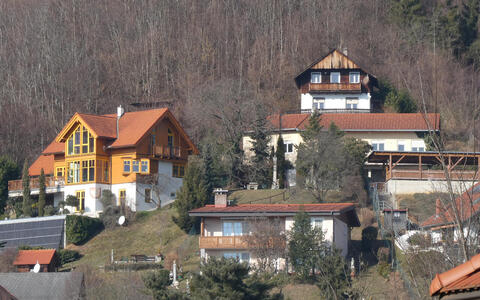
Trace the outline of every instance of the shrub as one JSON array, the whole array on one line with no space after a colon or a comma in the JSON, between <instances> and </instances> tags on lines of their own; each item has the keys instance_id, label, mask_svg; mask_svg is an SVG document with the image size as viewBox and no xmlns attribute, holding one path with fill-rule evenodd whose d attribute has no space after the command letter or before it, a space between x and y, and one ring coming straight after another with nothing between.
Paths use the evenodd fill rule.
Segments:
<instances>
[{"instance_id":1,"label":"shrub","mask_svg":"<svg viewBox=\"0 0 480 300\"><path fill-rule=\"evenodd\" d=\"M68 215L66 219L66 231L67 241L76 245L80 244L86 241L103 229L103 225L101 221L95 218L85 217L87 216Z\"/></svg>"},{"instance_id":2,"label":"shrub","mask_svg":"<svg viewBox=\"0 0 480 300\"><path fill-rule=\"evenodd\" d=\"M426 248L431 245L432 241L431 242L431 238L429 235L425 235L421 233L416 233L414 234L408 238L408 243L414 246L420 246L418 247Z\"/></svg>"},{"instance_id":3,"label":"shrub","mask_svg":"<svg viewBox=\"0 0 480 300\"><path fill-rule=\"evenodd\" d=\"M44 216L51 216L56 214L57 210L57 209L52 206L52 205L48 205L44 207Z\"/></svg>"},{"instance_id":4,"label":"shrub","mask_svg":"<svg viewBox=\"0 0 480 300\"><path fill-rule=\"evenodd\" d=\"M366 250L371 248L373 241L375 241L377 238L378 232L378 228L372 226L368 226L362 230L362 249Z\"/></svg>"},{"instance_id":5,"label":"shrub","mask_svg":"<svg viewBox=\"0 0 480 300\"><path fill-rule=\"evenodd\" d=\"M61 249L56 253L58 253L58 257L61 265L78 260L81 257L79 252L74 250L65 249Z\"/></svg>"},{"instance_id":6,"label":"shrub","mask_svg":"<svg viewBox=\"0 0 480 300\"><path fill-rule=\"evenodd\" d=\"M101 222L103 223L104 227L110 229L116 226L118 220L121 215L121 208L117 206L107 206L104 210L100 217Z\"/></svg>"},{"instance_id":7,"label":"shrub","mask_svg":"<svg viewBox=\"0 0 480 300\"><path fill-rule=\"evenodd\" d=\"M375 221L375 216L373 212L373 211L368 208L361 208L360 210L360 214L361 224L367 227L370 227Z\"/></svg>"},{"instance_id":8,"label":"shrub","mask_svg":"<svg viewBox=\"0 0 480 300\"><path fill-rule=\"evenodd\" d=\"M69 195L67 196L65 201L66 205L73 207L77 207L79 205L79 201L77 197L72 195Z\"/></svg>"},{"instance_id":9,"label":"shrub","mask_svg":"<svg viewBox=\"0 0 480 300\"><path fill-rule=\"evenodd\" d=\"M389 263L387 262L382 262L377 265L377 270L378 274L385 278L388 278L391 272L391 268Z\"/></svg>"},{"instance_id":10,"label":"shrub","mask_svg":"<svg viewBox=\"0 0 480 300\"><path fill-rule=\"evenodd\" d=\"M22 245L18 247L18 250L38 250L45 249L44 247L40 246L32 246L26 245Z\"/></svg>"}]
</instances>

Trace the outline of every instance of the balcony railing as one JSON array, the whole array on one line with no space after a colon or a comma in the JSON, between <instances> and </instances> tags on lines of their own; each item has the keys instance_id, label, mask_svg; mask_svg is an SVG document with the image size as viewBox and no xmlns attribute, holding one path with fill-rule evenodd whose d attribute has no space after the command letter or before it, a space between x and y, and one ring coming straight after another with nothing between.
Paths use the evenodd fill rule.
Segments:
<instances>
[{"instance_id":1,"label":"balcony railing","mask_svg":"<svg viewBox=\"0 0 480 300\"><path fill-rule=\"evenodd\" d=\"M161 145L159 146L155 146L154 149L154 156L167 159L179 159L186 156L186 149L183 149L179 147Z\"/></svg>"},{"instance_id":2,"label":"balcony railing","mask_svg":"<svg viewBox=\"0 0 480 300\"><path fill-rule=\"evenodd\" d=\"M395 169L390 172L387 172L387 180L392 179L422 179L441 180L445 180L445 174L443 170L395 170ZM475 171L450 171L449 173L450 179L455 180L479 180L480 174Z\"/></svg>"},{"instance_id":3,"label":"balcony railing","mask_svg":"<svg viewBox=\"0 0 480 300\"><path fill-rule=\"evenodd\" d=\"M240 236L227 236L211 237L200 236L199 239L199 248L204 249L247 249L248 245L246 241Z\"/></svg>"},{"instance_id":4,"label":"balcony railing","mask_svg":"<svg viewBox=\"0 0 480 300\"><path fill-rule=\"evenodd\" d=\"M48 188L53 188L59 186L63 186L64 184L64 180L63 178L59 178L52 176L46 176L45 179L45 186ZM16 191L23 190L22 178L18 180L14 180L8 181L8 190L11 191ZM36 177L30 179L30 190L39 189L39 179L40 178Z\"/></svg>"},{"instance_id":5,"label":"balcony railing","mask_svg":"<svg viewBox=\"0 0 480 300\"><path fill-rule=\"evenodd\" d=\"M361 84L359 83L309 83L309 91L357 91L361 91Z\"/></svg>"}]
</instances>

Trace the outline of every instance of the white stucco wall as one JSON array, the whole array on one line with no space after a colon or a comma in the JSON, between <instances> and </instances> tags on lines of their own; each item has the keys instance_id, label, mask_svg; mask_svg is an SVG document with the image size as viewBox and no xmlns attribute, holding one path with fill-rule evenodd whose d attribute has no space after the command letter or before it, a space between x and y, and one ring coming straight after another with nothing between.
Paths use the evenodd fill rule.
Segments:
<instances>
[{"instance_id":1,"label":"white stucco wall","mask_svg":"<svg viewBox=\"0 0 480 300\"><path fill-rule=\"evenodd\" d=\"M84 208L84 213L88 215L92 215L96 216L96 212L103 209L101 204L99 200L101 196L101 191L104 189L108 189L110 185L103 184L89 183L87 184L65 185L64 190L64 200L69 195L76 196L76 191L85 191ZM75 212L75 207L65 206L71 212Z\"/></svg>"},{"instance_id":2,"label":"white stucco wall","mask_svg":"<svg viewBox=\"0 0 480 300\"><path fill-rule=\"evenodd\" d=\"M305 94L301 94L301 110L311 110L313 103L313 97L320 97L325 98L324 109L346 109L346 97L357 97L358 99L357 109L366 110L371 110L371 97L369 93L347 94L326 94L322 93L314 94L307 93Z\"/></svg>"},{"instance_id":3,"label":"white stucco wall","mask_svg":"<svg viewBox=\"0 0 480 300\"><path fill-rule=\"evenodd\" d=\"M336 248L340 249L343 256L346 257L348 253L349 235L349 229L346 223L345 223L341 220L335 217L334 222L334 233L335 237L334 242Z\"/></svg>"},{"instance_id":4,"label":"white stucco wall","mask_svg":"<svg viewBox=\"0 0 480 300\"><path fill-rule=\"evenodd\" d=\"M177 193L181 187L183 183L183 178L172 177L173 164L170 162L166 162L160 161L158 167L158 172L159 176L158 181L158 188L162 204L162 206L171 202L176 199Z\"/></svg>"}]
</instances>

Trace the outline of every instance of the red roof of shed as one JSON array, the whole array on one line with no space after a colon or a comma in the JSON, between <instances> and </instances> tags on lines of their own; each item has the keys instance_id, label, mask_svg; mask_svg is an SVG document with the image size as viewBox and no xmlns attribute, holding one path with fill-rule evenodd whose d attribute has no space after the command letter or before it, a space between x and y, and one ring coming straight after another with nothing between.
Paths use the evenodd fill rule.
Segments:
<instances>
[{"instance_id":1,"label":"red roof of shed","mask_svg":"<svg viewBox=\"0 0 480 300\"><path fill-rule=\"evenodd\" d=\"M41 265L46 265L50 264L55 253L56 249L43 249L39 250L19 250L18 254L13 264L16 265L34 265L38 262Z\"/></svg>"}]
</instances>

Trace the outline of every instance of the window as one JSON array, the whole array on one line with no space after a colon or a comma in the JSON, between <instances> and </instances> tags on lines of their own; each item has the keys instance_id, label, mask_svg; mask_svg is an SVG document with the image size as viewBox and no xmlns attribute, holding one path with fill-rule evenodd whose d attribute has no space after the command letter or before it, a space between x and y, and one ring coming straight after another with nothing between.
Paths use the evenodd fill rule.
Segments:
<instances>
[{"instance_id":1,"label":"window","mask_svg":"<svg viewBox=\"0 0 480 300\"><path fill-rule=\"evenodd\" d=\"M151 201L151 189L145 189L145 201L146 203L150 203Z\"/></svg>"},{"instance_id":2,"label":"window","mask_svg":"<svg viewBox=\"0 0 480 300\"><path fill-rule=\"evenodd\" d=\"M169 129L168 130L168 145L169 147L173 147L174 145L174 136L173 132Z\"/></svg>"},{"instance_id":3,"label":"window","mask_svg":"<svg viewBox=\"0 0 480 300\"><path fill-rule=\"evenodd\" d=\"M56 177L59 177L60 178L64 176L64 168L62 167L57 167L56 170Z\"/></svg>"},{"instance_id":4,"label":"window","mask_svg":"<svg viewBox=\"0 0 480 300\"><path fill-rule=\"evenodd\" d=\"M149 173L149 160L141 160L141 172L144 173Z\"/></svg>"},{"instance_id":5,"label":"window","mask_svg":"<svg viewBox=\"0 0 480 300\"><path fill-rule=\"evenodd\" d=\"M120 189L119 191L119 195L118 199L117 206L119 206L123 203L124 205L126 202L126 190L124 189Z\"/></svg>"},{"instance_id":6,"label":"window","mask_svg":"<svg viewBox=\"0 0 480 300\"><path fill-rule=\"evenodd\" d=\"M67 183L79 183L80 181L80 161L73 161L68 163L68 169L67 173L68 175L67 179Z\"/></svg>"},{"instance_id":7,"label":"window","mask_svg":"<svg viewBox=\"0 0 480 300\"><path fill-rule=\"evenodd\" d=\"M88 161L83 161L81 162L82 164L82 182L88 182Z\"/></svg>"},{"instance_id":8,"label":"window","mask_svg":"<svg viewBox=\"0 0 480 300\"><path fill-rule=\"evenodd\" d=\"M79 125L75 130L73 134L68 138L67 143L67 154L70 155L85 154L90 153L94 153L94 139L93 137L86 127Z\"/></svg>"},{"instance_id":9,"label":"window","mask_svg":"<svg viewBox=\"0 0 480 300\"><path fill-rule=\"evenodd\" d=\"M293 147L294 149L293 143L289 142L285 142L284 145L285 149L285 153L293 153Z\"/></svg>"},{"instance_id":10,"label":"window","mask_svg":"<svg viewBox=\"0 0 480 300\"><path fill-rule=\"evenodd\" d=\"M239 221L224 221L223 224L223 236L242 236L243 234L243 222Z\"/></svg>"},{"instance_id":11,"label":"window","mask_svg":"<svg viewBox=\"0 0 480 300\"><path fill-rule=\"evenodd\" d=\"M124 160L124 164L123 171L125 173L130 173L131 169L130 167L131 163L130 160Z\"/></svg>"},{"instance_id":12,"label":"window","mask_svg":"<svg viewBox=\"0 0 480 300\"><path fill-rule=\"evenodd\" d=\"M398 151L405 151L405 141L398 141L397 148Z\"/></svg>"},{"instance_id":13,"label":"window","mask_svg":"<svg viewBox=\"0 0 480 300\"><path fill-rule=\"evenodd\" d=\"M174 177L178 177L183 178L185 173L185 167L184 165L174 164L172 168L172 176Z\"/></svg>"},{"instance_id":14,"label":"window","mask_svg":"<svg viewBox=\"0 0 480 300\"><path fill-rule=\"evenodd\" d=\"M104 161L104 167L103 171L104 177L104 181L107 182L109 181L109 163L106 161Z\"/></svg>"},{"instance_id":15,"label":"window","mask_svg":"<svg viewBox=\"0 0 480 300\"><path fill-rule=\"evenodd\" d=\"M340 83L340 73L338 72L331 72L330 75L330 83Z\"/></svg>"},{"instance_id":16,"label":"window","mask_svg":"<svg viewBox=\"0 0 480 300\"><path fill-rule=\"evenodd\" d=\"M85 209L85 191L83 190L79 191L76 191L76 196L78 200L78 206L74 209L77 211L84 211Z\"/></svg>"},{"instance_id":17,"label":"window","mask_svg":"<svg viewBox=\"0 0 480 300\"><path fill-rule=\"evenodd\" d=\"M68 155L73 155L73 139L72 137L68 139Z\"/></svg>"},{"instance_id":18,"label":"window","mask_svg":"<svg viewBox=\"0 0 480 300\"><path fill-rule=\"evenodd\" d=\"M357 109L358 105L358 98L354 97L347 97L346 100L346 109Z\"/></svg>"},{"instance_id":19,"label":"window","mask_svg":"<svg viewBox=\"0 0 480 300\"><path fill-rule=\"evenodd\" d=\"M313 217L311 219L311 224L312 228L322 228L323 220L323 218Z\"/></svg>"},{"instance_id":20,"label":"window","mask_svg":"<svg viewBox=\"0 0 480 300\"><path fill-rule=\"evenodd\" d=\"M350 72L349 75L349 79L350 83L359 83L360 81L360 73L358 72Z\"/></svg>"},{"instance_id":21,"label":"window","mask_svg":"<svg viewBox=\"0 0 480 300\"><path fill-rule=\"evenodd\" d=\"M88 181L93 182L95 179L95 160L89 160L89 170Z\"/></svg>"},{"instance_id":22,"label":"window","mask_svg":"<svg viewBox=\"0 0 480 300\"><path fill-rule=\"evenodd\" d=\"M223 257L226 259L235 259L241 262L249 263L249 253L245 252L224 252Z\"/></svg>"},{"instance_id":23,"label":"window","mask_svg":"<svg viewBox=\"0 0 480 300\"><path fill-rule=\"evenodd\" d=\"M311 83L321 83L321 73L317 72L312 72L311 75Z\"/></svg>"},{"instance_id":24,"label":"window","mask_svg":"<svg viewBox=\"0 0 480 300\"><path fill-rule=\"evenodd\" d=\"M325 99L323 98L319 98L315 97L313 100L313 104L312 106L314 110L322 110L324 109Z\"/></svg>"},{"instance_id":25,"label":"window","mask_svg":"<svg viewBox=\"0 0 480 300\"><path fill-rule=\"evenodd\" d=\"M373 141L372 143L372 147L373 151L384 151L384 142L377 141Z\"/></svg>"},{"instance_id":26,"label":"window","mask_svg":"<svg viewBox=\"0 0 480 300\"><path fill-rule=\"evenodd\" d=\"M393 217L397 219L400 218L400 212L394 212L393 215Z\"/></svg>"},{"instance_id":27,"label":"window","mask_svg":"<svg viewBox=\"0 0 480 300\"><path fill-rule=\"evenodd\" d=\"M139 168L139 163L141 163L137 160L132 160L132 172L137 173L138 173L140 169Z\"/></svg>"},{"instance_id":28,"label":"window","mask_svg":"<svg viewBox=\"0 0 480 300\"><path fill-rule=\"evenodd\" d=\"M425 145L424 141L412 141L412 151L417 152L424 152L425 150Z\"/></svg>"},{"instance_id":29,"label":"window","mask_svg":"<svg viewBox=\"0 0 480 300\"><path fill-rule=\"evenodd\" d=\"M75 130L74 135L74 154L80 154L80 136L81 138L80 131L80 127L79 127Z\"/></svg>"}]
</instances>

